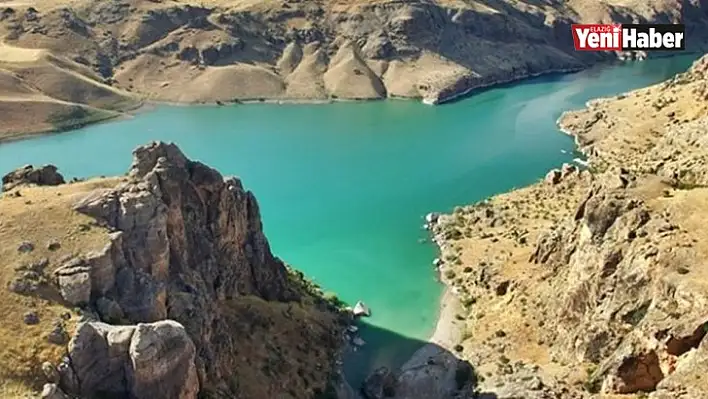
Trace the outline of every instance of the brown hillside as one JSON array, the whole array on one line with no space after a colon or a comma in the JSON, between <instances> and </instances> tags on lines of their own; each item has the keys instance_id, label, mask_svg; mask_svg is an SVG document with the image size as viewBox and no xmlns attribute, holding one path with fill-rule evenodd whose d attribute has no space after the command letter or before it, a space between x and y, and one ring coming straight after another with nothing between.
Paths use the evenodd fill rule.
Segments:
<instances>
[{"instance_id":1,"label":"brown hillside","mask_svg":"<svg viewBox=\"0 0 708 399\"><path fill-rule=\"evenodd\" d=\"M125 0L105 2L86 0L42 0L29 2L0 0L0 50L0 68L16 71L24 83L47 97L104 110L123 111L135 106L137 98L186 103L265 99L302 99L318 100L398 97L419 98L434 103L450 99L473 88L547 72L577 69L617 55L577 53L573 50L568 24L575 22L687 22L691 48L706 43L706 6L699 0L616 0L594 1L428 0L306 1L206 0L201 2L156 0ZM36 131L52 124L48 111L38 110L24 131ZM2 131L17 134L17 125L0 127ZM3 90L0 97L13 96Z\"/></svg>"},{"instance_id":2,"label":"brown hillside","mask_svg":"<svg viewBox=\"0 0 708 399\"><path fill-rule=\"evenodd\" d=\"M433 228L442 252L441 274L465 306L458 318L465 321L461 351L485 378L481 388L504 397L547 398L611 398L702 399L708 397L708 381L704 380L708 356L708 282L708 231L705 224L708 195L708 169L705 134L708 123L708 56L704 56L688 71L664 83L611 98L591 101L587 109L565 113L558 124L575 137L592 164L587 172L568 165L550 172L540 183L444 214Z\"/></svg>"}]
</instances>

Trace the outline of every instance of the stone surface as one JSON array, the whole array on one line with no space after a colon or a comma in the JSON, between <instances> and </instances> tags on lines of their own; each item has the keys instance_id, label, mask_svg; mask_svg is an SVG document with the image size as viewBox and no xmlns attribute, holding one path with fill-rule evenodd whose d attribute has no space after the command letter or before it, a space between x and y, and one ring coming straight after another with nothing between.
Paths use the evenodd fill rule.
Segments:
<instances>
[{"instance_id":1,"label":"stone surface","mask_svg":"<svg viewBox=\"0 0 708 399\"><path fill-rule=\"evenodd\" d=\"M18 186L30 184L42 186L53 186L65 183L63 176L58 172L56 166L52 165L46 165L35 169L32 165L26 165L7 174L2 179L2 185L3 191L9 191Z\"/></svg>"},{"instance_id":2,"label":"stone surface","mask_svg":"<svg viewBox=\"0 0 708 399\"><path fill-rule=\"evenodd\" d=\"M88 271L75 271L70 274L58 274L58 283L62 297L68 302L75 305L85 304L89 302L91 294L91 280Z\"/></svg>"},{"instance_id":3,"label":"stone surface","mask_svg":"<svg viewBox=\"0 0 708 399\"><path fill-rule=\"evenodd\" d=\"M47 243L47 249L51 251L55 251L61 248L61 243L57 240L51 240L51 241Z\"/></svg>"},{"instance_id":4,"label":"stone surface","mask_svg":"<svg viewBox=\"0 0 708 399\"><path fill-rule=\"evenodd\" d=\"M469 396L472 388L478 383L471 365L465 361L461 360L451 353L441 348L435 348L423 358L420 354L415 355L411 360L404 365L398 374L397 383L395 390L395 398L400 399L432 398L447 399Z\"/></svg>"},{"instance_id":5,"label":"stone surface","mask_svg":"<svg viewBox=\"0 0 708 399\"><path fill-rule=\"evenodd\" d=\"M60 375L57 369L52 363L48 362L44 362L41 366L44 375L47 381L51 384L58 384L60 381Z\"/></svg>"},{"instance_id":6,"label":"stone surface","mask_svg":"<svg viewBox=\"0 0 708 399\"><path fill-rule=\"evenodd\" d=\"M43 275L37 272L28 270L24 270L18 272L13 279L9 283L7 287L8 290L15 293L25 295L30 295L36 293L41 287L45 286L47 282Z\"/></svg>"},{"instance_id":7,"label":"stone surface","mask_svg":"<svg viewBox=\"0 0 708 399\"><path fill-rule=\"evenodd\" d=\"M70 338L65 328L63 323L60 321L56 321L53 328L46 338L51 343L55 345L64 345L68 343Z\"/></svg>"},{"instance_id":8,"label":"stone surface","mask_svg":"<svg viewBox=\"0 0 708 399\"><path fill-rule=\"evenodd\" d=\"M41 393L41 399L70 399L57 385L52 383L47 383L49 384L45 384Z\"/></svg>"},{"instance_id":9,"label":"stone surface","mask_svg":"<svg viewBox=\"0 0 708 399\"><path fill-rule=\"evenodd\" d=\"M136 398L166 398L187 399L196 398L199 391L199 383L196 367L194 363L195 355L195 347L183 327L175 321L167 320L149 324L138 324L130 342L129 354L132 367L127 370L127 378L133 382L132 393ZM108 341L110 346L114 341L120 343L123 337L116 339L109 334Z\"/></svg>"},{"instance_id":10,"label":"stone surface","mask_svg":"<svg viewBox=\"0 0 708 399\"><path fill-rule=\"evenodd\" d=\"M102 297L96 300L96 309L101 319L110 323L118 323L124 318L124 314L119 304L113 300L108 298Z\"/></svg>"},{"instance_id":11,"label":"stone surface","mask_svg":"<svg viewBox=\"0 0 708 399\"><path fill-rule=\"evenodd\" d=\"M562 178L562 174L560 170L554 169L550 171L549 171L545 177L545 179L546 183L553 184L558 184Z\"/></svg>"},{"instance_id":12,"label":"stone surface","mask_svg":"<svg viewBox=\"0 0 708 399\"><path fill-rule=\"evenodd\" d=\"M362 387L362 393L366 399L452 399L472 397L473 390L477 382L472 366L446 350L434 344L428 344L412 355L414 356L398 370L394 372L384 367L377 370L366 379Z\"/></svg>"},{"instance_id":13,"label":"stone surface","mask_svg":"<svg viewBox=\"0 0 708 399\"><path fill-rule=\"evenodd\" d=\"M358 301L355 305L352 311L353 315L356 317L369 317L371 314L371 312L367 305L361 301Z\"/></svg>"},{"instance_id":14,"label":"stone surface","mask_svg":"<svg viewBox=\"0 0 708 399\"><path fill-rule=\"evenodd\" d=\"M99 393L140 398L177 398L181 399L196 398L199 388L199 384L195 363L195 347L182 325L172 320L163 320L158 322L133 326L113 326L99 322L88 322L80 324L69 346L71 365L80 382L80 392L71 392L86 397L93 397Z\"/></svg>"},{"instance_id":15,"label":"stone surface","mask_svg":"<svg viewBox=\"0 0 708 399\"><path fill-rule=\"evenodd\" d=\"M24 253L28 253L33 251L34 249L34 244L28 241L23 241L25 242L20 243L17 249L18 251L19 252Z\"/></svg>"},{"instance_id":16,"label":"stone surface","mask_svg":"<svg viewBox=\"0 0 708 399\"><path fill-rule=\"evenodd\" d=\"M395 375L386 367L378 369L368 376L362 387L362 393L366 399L381 399L393 397L395 394L395 389L397 381Z\"/></svg>"},{"instance_id":17,"label":"stone surface","mask_svg":"<svg viewBox=\"0 0 708 399\"><path fill-rule=\"evenodd\" d=\"M171 317L184 323L185 327L197 337L204 337L212 324L214 300L250 293L268 299L296 299L295 294L287 289L285 266L274 258L263 235L257 203L251 193L243 190L241 182L234 179L225 181L218 172L197 162L189 161L175 145L157 143L136 149L130 173L133 182L118 189L88 197L77 205L77 209L122 232L118 252L112 255L112 265L106 268L106 286L128 319L149 321ZM208 358L219 357L218 353L211 353L209 344L197 338L196 344ZM174 299L169 314L166 305L168 296ZM215 365L212 360L203 364L208 370ZM181 274L170 274L171 270L179 270ZM113 253L109 247L105 253Z\"/></svg>"},{"instance_id":18,"label":"stone surface","mask_svg":"<svg viewBox=\"0 0 708 399\"><path fill-rule=\"evenodd\" d=\"M31 311L24 314L23 319L24 323L28 325L34 325L39 324L40 320L38 315L35 311Z\"/></svg>"}]
</instances>

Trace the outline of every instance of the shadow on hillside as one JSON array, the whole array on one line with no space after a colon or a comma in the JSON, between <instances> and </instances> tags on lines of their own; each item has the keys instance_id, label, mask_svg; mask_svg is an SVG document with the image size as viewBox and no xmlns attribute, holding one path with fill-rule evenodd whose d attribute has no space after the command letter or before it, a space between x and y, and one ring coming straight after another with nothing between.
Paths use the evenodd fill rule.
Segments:
<instances>
[{"instance_id":1,"label":"shadow on hillside","mask_svg":"<svg viewBox=\"0 0 708 399\"><path fill-rule=\"evenodd\" d=\"M444 8L436 4L427 3L419 8L430 16L431 21L421 27L412 25L407 36L412 46L429 51L471 70L480 72L484 76L471 85L490 83L484 77L491 71L506 69L506 76L515 80L524 80L533 75L555 69L564 70L575 70L582 69L599 61L614 61L613 55L597 52L577 52L574 48L570 20L558 19L548 26L543 15L520 10L504 0L479 0L480 4L496 12L467 11L461 21L451 22L452 15L446 12ZM703 22L707 11L687 0L683 0L683 9L688 39L700 44L708 29L708 23ZM563 2L556 0L533 0L526 2L538 6L552 6L557 9L564 7ZM633 23L627 16L610 9L608 13L612 20L624 23ZM486 89L471 90L457 99L466 98ZM669 22L669 15L658 15L657 21ZM533 52L528 52L529 45L535 46ZM527 59L514 60L514 56Z\"/></svg>"},{"instance_id":2,"label":"shadow on hillside","mask_svg":"<svg viewBox=\"0 0 708 399\"><path fill-rule=\"evenodd\" d=\"M418 339L407 337L383 328L369 324L365 322L357 322L358 331L353 335L359 337L365 341L365 345L354 350L348 349L344 357L344 373L347 381L361 399L361 388L365 378L381 367L386 367L397 373L403 370L418 370L425 367L436 367L443 362L450 367L455 367L454 382L448 381L450 385L460 389L469 386L477 386L477 377L473 366L467 362L462 360L455 354L436 344ZM478 393L476 397L487 399L493 399L498 397L493 393ZM418 399L443 399L445 398L433 397L421 391ZM429 384L422 382L419 387L426 388Z\"/></svg>"}]
</instances>

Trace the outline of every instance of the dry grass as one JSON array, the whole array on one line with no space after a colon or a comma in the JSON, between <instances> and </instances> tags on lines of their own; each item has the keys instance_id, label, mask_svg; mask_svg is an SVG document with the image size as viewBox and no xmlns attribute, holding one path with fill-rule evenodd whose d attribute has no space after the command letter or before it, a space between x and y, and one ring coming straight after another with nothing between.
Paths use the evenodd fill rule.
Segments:
<instances>
[{"instance_id":1,"label":"dry grass","mask_svg":"<svg viewBox=\"0 0 708 399\"><path fill-rule=\"evenodd\" d=\"M563 286L572 282L559 279L552 267L529 262L539 235L548 231L559 220L569 220L589 187L590 179L565 179L555 186L543 182L491 198L486 204L461 208L441 219L443 231L453 231L443 250L444 264L441 273L446 283L456 288L468 309L462 316L466 321L464 356L477 360L479 373L488 377L497 373L498 360L502 355L509 364L518 361L539 365L542 378L555 378L579 387L586 381L593 366L575 362L571 356L559 356L559 342L549 331L553 331L555 298L564 291ZM706 81L699 79L687 83L658 85L611 99L598 101L585 110L568 113L561 120L565 129L580 135L581 141L592 143L591 162L627 167L638 176L633 186L626 191L629 197L641 199L654 220L667 218L681 229L677 234L663 235L656 243L660 251L672 253L672 249L690 248L690 258L664 258L665 267L656 266L651 276L681 288L686 296L708 292L708 269L702 266L702 259L708 258L708 228L705 224L705 211L708 207L705 167L705 146L692 142L692 137L701 137L702 123L708 115L708 104L698 98ZM658 160L689 168L697 176L673 187L666 178L647 172L647 166ZM692 375L677 377L680 384L690 387L698 386ZM510 282L514 289L501 294L496 289L504 281ZM604 399L642 397L631 395L599 395ZM596 175L598 179L613 179L611 173ZM519 241L520 233L525 236L525 243Z\"/></svg>"},{"instance_id":2,"label":"dry grass","mask_svg":"<svg viewBox=\"0 0 708 399\"><path fill-rule=\"evenodd\" d=\"M468 358L489 360L474 364L481 375L491 375L497 373L497 363L490 360L500 357L500 352L512 364L518 361L542 366L542 372L548 376L566 378L581 378L565 375L566 370L551 361L550 347L542 340L546 329L538 322L546 318L543 309L532 305L538 293L550 287L541 277L547 273L547 266L531 263L529 259L539 235L545 232L554 224L553 220L569 217L574 210L578 200L588 187L590 181L576 173L564 179L557 187L542 183L491 198L487 205L461 208L450 216L446 216L443 223L450 223L462 233L461 239L450 241L451 245L442 252L447 261L441 269L444 281L459 290L462 302L468 305L462 315L467 320L463 344L466 349L465 354ZM494 295L496 285L504 281L510 281L514 286L514 294ZM481 289L478 279L482 270L495 277L489 282L491 289ZM503 339L496 336L498 331L503 331L505 335ZM492 226L494 219L503 221ZM493 212L487 216L487 208Z\"/></svg>"},{"instance_id":3,"label":"dry grass","mask_svg":"<svg viewBox=\"0 0 708 399\"><path fill-rule=\"evenodd\" d=\"M295 399L301 397L316 397L327 389L323 383L329 380L329 374L333 368L331 354L339 347L341 340L338 332L336 316L330 312L320 311L308 304L269 302L255 296L244 296L219 304L223 317L221 322L229 324L228 335L218 335L210 338L218 350L232 353L232 364L222 364L223 374L230 377L220 383L238 386L238 392L245 398L264 398ZM213 387L205 387L203 394L207 396L218 396Z\"/></svg>"},{"instance_id":4,"label":"dry grass","mask_svg":"<svg viewBox=\"0 0 708 399\"><path fill-rule=\"evenodd\" d=\"M708 188L703 188L689 190L678 190L673 192L669 199L663 196L657 196L649 203L655 208L657 213L666 212L672 216L672 221L682 228L689 235L676 245L685 245L690 243L691 248L695 251L697 259L708 260L708 240L704 239L708 236L708 229L705 212L708 208ZM683 282L692 287L691 291L702 292L708 292L708 267L697 267L691 269L689 273L682 278Z\"/></svg>"},{"instance_id":5,"label":"dry grass","mask_svg":"<svg viewBox=\"0 0 708 399\"><path fill-rule=\"evenodd\" d=\"M91 224L91 218L74 212L71 208L75 196L95 188L115 185L115 179L104 179L64 185L56 187L22 187L0 196L0 259L0 382L0 397L17 397L39 387L43 380L40 365L45 361L56 363L65 352L65 348L49 343L46 337L53 327L53 323L69 310L57 301L36 296L24 296L10 292L7 287L16 275L16 268L43 258L50 260L43 274L51 279L51 273L59 266L62 258L86 251L101 249L107 242L106 231ZM37 312L40 322L36 325L25 325L23 315L30 311ZM18 246L25 241L33 243L35 249L29 253L18 253ZM70 334L77 319L75 313L65 324ZM61 247L55 251L48 250L48 243L53 240L59 241ZM46 298L54 298L58 294L49 288L41 293ZM19 190L21 197L13 196Z\"/></svg>"},{"instance_id":6,"label":"dry grass","mask_svg":"<svg viewBox=\"0 0 708 399\"><path fill-rule=\"evenodd\" d=\"M480 375L491 376L498 373L499 359L512 364L519 362L538 365L543 379L558 379L580 388L587 379L591 365L570 363L554 358L556 342L548 339L548 332L553 330L554 320L548 317L555 314L549 307L563 282L555 279L555 271L546 264L536 264L529 261L539 234L549 231L554 222L544 214L563 221L571 218L580 199L589 187L590 180L564 181L557 186L542 183L491 198L486 206L468 207L443 218L443 223L448 222L464 233L459 240L450 240L443 254L447 261L441 273L447 284L458 288L463 303L467 302L467 309L461 313L466 325L463 341L465 358L476 359L475 367ZM708 187L688 190L674 190L667 196L668 185L656 176L646 176L638 180L636 188L628 189L628 195L642 200L652 215L670 214L672 222L681 227L682 234L662 238L662 248L692 247L696 259L708 258L708 244L703 238L708 236L708 228L705 224L705 211L708 207ZM694 266L685 274L659 270L665 280L687 292L708 292L708 268ZM510 281L514 288L508 294L500 295L494 291L499 282ZM522 244L509 231L525 231L528 245ZM638 398L642 395L599 395L601 399ZM478 216L485 214L485 209L492 209L494 214L474 223ZM482 269L492 278L480 283L480 273ZM505 224L492 226L488 223L497 218L504 220ZM686 379L684 383L694 387L697 382ZM504 332L503 338L497 335L500 330Z\"/></svg>"},{"instance_id":7,"label":"dry grass","mask_svg":"<svg viewBox=\"0 0 708 399\"><path fill-rule=\"evenodd\" d=\"M3 117L0 127L0 141L26 137L31 134L37 134L63 130L82 126L88 124L122 116L123 113L73 104L69 104L51 100L12 98L0 98L0 113Z\"/></svg>"},{"instance_id":8,"label":"dry grass","mask_svg":"<svg viewBox=\"0 0 708 399\"><path fill-rule=\"evenodd\" d=\"M694 94L697 88L706 84L700 80L668 89L659 84L631 92L617 98L599 100L588 108L567 113L562 116L560 123L565 129L576 132L580 137L582 142L591 142L601 161L611 164L632 167L647 161L642 157L650 150L670 131L676 128L678 123L695 120L708 115L708 102ZM600 111L604 116L595 122L595 115Z\"/></svg>"},{"instance_id":9,"label":"dry grass","mask_svg":"<svg viewBox=\"0 0 708 399\"><path fill-rule=\"evenodd\" d=\"M68 129L122 115L121 111L131 110L139 106L140 102L130 94L105 84L100 79L93 71L79 64L52 55L45 50L13 46L0 42L0 114L5 115L0 120L0 141L37 133Z\"/></svg>"},{"instance_id":10,"label":"dry grass","mask_svg":"<svg viewBox=\"0 0 708 399\"><path fill-rule=\"evenodd\" d=\"M34 62L39 61L46 52L45 50L37 49L29 49L13 46L0 42L0 62L17 63Z\"/></svg>"},{"instance_id":11,"label":"dry grass","mask_svg":"<svg viewBox=\"0 0 708 399\"><path fill-rule=\"evenodd\" d=\"M4 398L13 399L33 399L37 397L36 392L30 388L25 384L16 380L6 380L0 381L0 397Z\"/></svg>"}]
</instances>

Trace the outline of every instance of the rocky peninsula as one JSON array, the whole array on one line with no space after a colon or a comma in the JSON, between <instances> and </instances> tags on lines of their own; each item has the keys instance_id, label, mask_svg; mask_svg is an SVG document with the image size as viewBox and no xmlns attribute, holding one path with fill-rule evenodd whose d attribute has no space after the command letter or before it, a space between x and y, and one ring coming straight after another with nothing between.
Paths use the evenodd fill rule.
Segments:
<instances>
[{"instance_id":1,"label":"rocky peninsula","mask_svg":"<svg viewBox=\"0 0 708 399\"><path fill-rule=\"evenodd\" d=\"M461 338L447 346L473 365L479 382L477 392L493 392L494 398L708 398L706 375L708 363L708 278L705 266L708 233L704 222L708 195L706 133L708 126L708 56L703 57L687 72L655 86L588 103L586 109L564 113L558 122L562 130L575 137L580 150L587 156L591 167L584 171L570 165L552 171L537 184L456 209L431 221L432 233L441 250L440 275L462 306L457 315L439 327L460 329Z\"/></svg>"},{"instance_id":2,"label":"rocky peninsula","mask_svg":"<svg viewBox=\"0 0 708 399\"><path fill-rule=\"evenodd\" d=\"M66 182L55 167L24 167L2 178L5 191L0 197L0 285L0 395L4 398L35 397L41 389L43 398L97 397L191 399L198 397L223 398L326 398L339 380L337 362L349 316L341 311L336 301L326 300L313 284L272 254L263 232L257 200L236 177L225 177L202 163L190 160L173 144L154 143L136 149L127 176Z\"/></svg>"},{"instance_id":3,"label":"rocky peninsula","mask_svg":"<svg viewBox=\"0 0 708 399\"><path fill-rule=\"evenodd\" d=\"M453 99L474 89L546 73L577 70L601 61L635 56L628 54L574 52L569 24L577 22L685 22L690 49L708 43L706 10L702 0L609 0L491 1L427 0L286 1L238 0L171 1L163 0L78 1L0 1L0 115L0 140L21 137L34 133L66 129L123 115L147 101L193 104L250 101L327 101L343 99L418 98L432 105Z\"/></svg>"}]
</instances>

